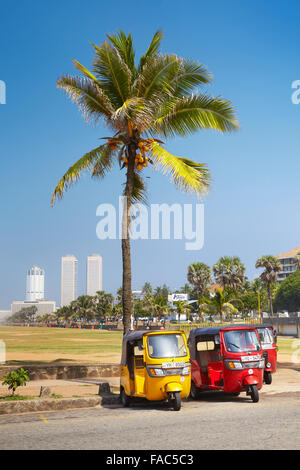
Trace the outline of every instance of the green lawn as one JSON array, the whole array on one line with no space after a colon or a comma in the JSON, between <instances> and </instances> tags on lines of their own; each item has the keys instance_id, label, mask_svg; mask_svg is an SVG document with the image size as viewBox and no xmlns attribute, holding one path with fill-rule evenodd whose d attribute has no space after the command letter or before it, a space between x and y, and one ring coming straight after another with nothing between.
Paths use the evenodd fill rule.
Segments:
<instances>
[{"instance_id":1,"label":"green lawn","mask_svg":"<svg viewBox=\"0 0 300 470\"><path fill-rule=\"evenodd\" d=\"M70 329L14 327L0 327L0 337L6 344L6 358L8 364L30 364L56 362L81 363L119 363L121 354L122 336L122 331L85 330L83 329ZM279 356L278 357L279 361L286 362L293 352L292 345L295 339L282 337L278 337Z\"/></svg>"},{"instance_id":2,"label":"green lawn","mask_svg":"<svg viewBox=\"0 0 300 470\"><path fill-rule=\"evenodd\" d=\"M121 331L113 332L98 330L91 330L63 328L59 329L51 328L5 327L0 327L0 337L6 344L6 355L7 363L22 363L55 362L108 362L119 362L121 353L122 335Z\"/></svg>"},{"instance_id":3,"label":"green lawn","mask_svg":"<svg viewBox=\"0 0 300 470\"><path fill-rule=\"evenodd\" d=\"M278 336L277 344L279 349L278 353L279 357L281 355L287 355L291 356L295 350L295 349L292 348L292 346L295 340L297 340L296 338L290 338L282 337ZM299 343L300 343L300 339L298 339Z\"/></svg>"}]
</instances>

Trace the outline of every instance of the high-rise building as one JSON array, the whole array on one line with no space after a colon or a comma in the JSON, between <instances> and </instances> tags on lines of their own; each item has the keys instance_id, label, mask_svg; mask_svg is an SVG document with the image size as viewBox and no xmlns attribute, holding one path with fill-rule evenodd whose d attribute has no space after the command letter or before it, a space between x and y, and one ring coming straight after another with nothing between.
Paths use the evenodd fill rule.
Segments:
<instances>
[{"instance_id":1,"label":"high-rise building","mask_svg":"<svg viewBox=\"0 0 300 470\"><path fill-rule=\"evenodd\" d=\"M65 306L70 304L74 300L77 298L77 279L78 265L78 261L74 255L67 255L62 257L61 264L61 306Z\"/></svg>"},{"instance_id":2,"label":"high-rise building","mask_svg":"<svg viewBox=\"0 0 300 470\"><path fill-rule=\"evenodd\" d=\"M27 271L26 288L26 301L35 301L44 299L44 274L45 276L44 270L35 265Z\"/></svg>"},{"instance_id":3,"label":"high-rise building","mask_svg":"<svg viewBox=\"0 0 300 470\"><path fill-rule=\"evenodd\" d=\"M277 275L277 279L280 284L283 280L284 280L291 274L297 270L297 266L295 262L295 256L299 254L300 252L300 246L298 246L290 251L279 255L274 256L280 261L282 269L281 270Z\"/></svg>"},{"instance_id":4,"label":"high-rise building","mask_svg":"<svg viewBox=\"0 0 300 470\"><path fill-rule=\"evenodd\" d=\"M87 295L95 296L96 292L102 290L102 257L96 253L95 255L91 255L87 257L87 264L86 287L86 291Z\"/></svg>"}]
</instances>

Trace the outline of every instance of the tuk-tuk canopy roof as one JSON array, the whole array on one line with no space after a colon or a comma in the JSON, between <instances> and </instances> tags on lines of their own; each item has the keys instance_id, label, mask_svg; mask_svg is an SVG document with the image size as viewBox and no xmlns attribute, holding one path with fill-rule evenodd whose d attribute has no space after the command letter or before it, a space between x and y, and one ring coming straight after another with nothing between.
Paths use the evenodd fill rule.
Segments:
<instances>
[{"instance_id":1,"label":"tuk-tuk canopy roof","mask_svg":"<svg viewBox=\"0 0 300 470\"><path fill-rule=\"evenodd\" d=\"M201 328L197 328L190 331L189 340L196 337L201 336L214 335L218 335L221 331L225 331L229 329L236 328L240 328L255 329L256 325L242 324L232 324L230 325L226 325L211 327Z\"/></svg>"},{"instance_id":2,"label":"tuk-tuk canopy roof","mask_svg":"<svg viewBox=\"0 0 300 470\"><path fill-rule=\"evenodd\" d=\"M152 330L139 330L135 331L130 331L130 332L125 334L123 338L124 343L125 342L129 341L133 341L137 340L142 339L145 334L150 332Z\"/></svg>"}]
</instances>

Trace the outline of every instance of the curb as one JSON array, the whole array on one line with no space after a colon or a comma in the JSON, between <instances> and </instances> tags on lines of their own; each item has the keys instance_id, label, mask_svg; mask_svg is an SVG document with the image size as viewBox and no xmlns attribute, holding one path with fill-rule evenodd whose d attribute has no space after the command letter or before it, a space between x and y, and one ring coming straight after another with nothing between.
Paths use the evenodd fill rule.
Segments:
<instances>
[{"instance_id":1,"label":"curb","mask_svg":"<svg viewBox=\"0 0 300 470\"><path fill-rule=\"evenodd\" d=\"M106 405L113 405L120 404L119 395L108 394L103 396L93 397L71 398L53 399L44 399L28 400L11 402L9 401L0 403L0 415L24 413L47 411L55 411L80 408L87 408Z\"/></svg>"}]
</instances>

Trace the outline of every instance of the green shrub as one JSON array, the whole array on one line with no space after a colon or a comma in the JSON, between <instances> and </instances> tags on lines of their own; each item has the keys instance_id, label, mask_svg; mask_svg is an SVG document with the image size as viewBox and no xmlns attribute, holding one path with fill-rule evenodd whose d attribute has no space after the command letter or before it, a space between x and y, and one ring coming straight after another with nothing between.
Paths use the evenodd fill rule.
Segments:
<instances>
[{"instance_id":1,"label":"green shrub","mask_svg":"<svg viewBox=\"0 0 300 470\"><path fill-rule=\"evenodd\" d=\"M3 377L4 381L3 379L2 385L7 385L9 390L12 390L12 394L13 396L15 392L18 387L22 386L26 386L26 382L30 381L28 374L28 371L27 371L22 368L21 369L14 371L11 372L7 375Z\"/></svg>"},{"instance_id":2,"label":"green shrub","mask_svg":"<svg viewBox=\"0 0 300 470\"><path fill-rule=\"evenodd\" d=\"M292 274L291 274L281 283L276 295L274 303L274 311L285 310L291 312L300 311L300 271L299 269Z\"/></svg>"}]
</instances>

